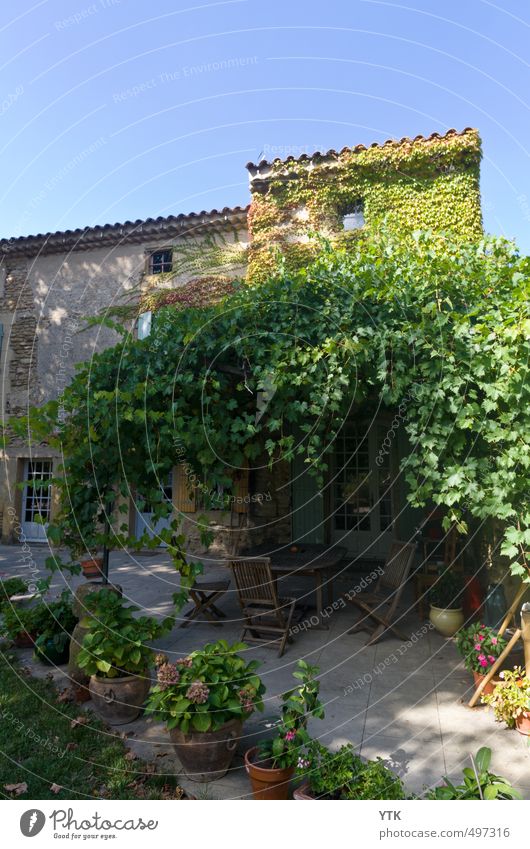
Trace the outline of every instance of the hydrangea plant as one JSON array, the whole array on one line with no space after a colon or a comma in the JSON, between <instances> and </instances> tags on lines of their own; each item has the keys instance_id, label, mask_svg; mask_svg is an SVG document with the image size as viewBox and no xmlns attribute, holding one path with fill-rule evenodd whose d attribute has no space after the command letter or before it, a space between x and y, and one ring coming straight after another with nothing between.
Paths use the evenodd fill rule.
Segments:
<instances>
[{"instance_id":1,"label":"hydrangea plant","mask_svg":"<svg viewBox=\"0 0 530 849\"><path fill-rule=\"evenodd\" d=\"M232 719L239 718L245 721L255 709L263 710L262 696L266 688L255 672L260 663L256 660L248 662L238 653L248 648L245 643L237 643L230 646L224 639L208 645L172 663L165 654L158 654L155 659L157 670L157 683L151 689L148 699L146 713L156 720L165 722L168 729L178 728L183 732L198 731L203 732L216 730Z\"/></svg>"}]
</instances>

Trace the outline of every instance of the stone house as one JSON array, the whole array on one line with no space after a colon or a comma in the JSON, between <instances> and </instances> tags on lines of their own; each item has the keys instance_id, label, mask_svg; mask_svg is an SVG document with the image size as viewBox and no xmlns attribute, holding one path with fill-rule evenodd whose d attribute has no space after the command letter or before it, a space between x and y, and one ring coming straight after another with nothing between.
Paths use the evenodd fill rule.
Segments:
<instances>
[{"instance_id":1,"label":"stone house","mask_svg":"<svg viewBox=\"0 0 530 849\"><path fill-rule=\"evenodd\" d=\"M0 300L2 388L1 401L4 419L61 394L77 363L117 340L113 330L99 326L83 330L84 317L112 310L126 302L139 305L135 333L148 334L151 309L176 297L193 297L194 291L214 291L235 276L246 276L247 285L256 285L274 266L276 252L281 251L289 268L309 262L318 245L310 233L317 232L342 245L362 231L384 225L399 232L427 229L446 232L463 239L478 239L482 232L479 183L481 150L478 132L469 129L364 146L248 165L251 199L249 206L25 237L0 240ZM236 529L240 543L251 533L252 540L340 542L353 554L368 550L375 559L385 555L391 536L408 536L416 520L405 504L405 493L396 470L404 445L403 429L397 428L391 439L393 411L370 423L358 419L346 422L336 448L329 484L320 493L300 462L277 469L273 480L266 470L236 480L228 508L211 511L219 548L224 548ZM23 481L50 478L60 462L45 445L15 442L5 446L0 498L3 541L45 541L45 527L34 517L53 518L54 502L52 487L37 488ZM177 467L163 489L178 511L185 513L192 540L197 508L186 487L182 470ZM131 498L129 521L132 534L149 525L149 509L140 512ZM386 451L381 448L385 438L391 443Z\"/></svg>"}]
</instances>

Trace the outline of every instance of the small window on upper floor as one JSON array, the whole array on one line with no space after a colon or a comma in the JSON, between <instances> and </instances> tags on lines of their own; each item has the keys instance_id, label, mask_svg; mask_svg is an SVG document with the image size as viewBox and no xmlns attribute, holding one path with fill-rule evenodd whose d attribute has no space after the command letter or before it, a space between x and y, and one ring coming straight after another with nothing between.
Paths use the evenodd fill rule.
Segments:
<instances>
[{"instance_id":1,"label":"small window on upper floor","mask_svg":"<svg viewBox=\"0 0 530 849\"><path fill-rule=\"evenodd\" d=\"M350 231L360 229L365 226L364 205L363 200L356 200L356 201L348 205L341 210L341 215L344 231Z\"/></svg>"},{"instance_id":2,"label":"small window on upper floor","mask_svg":"<svg viewBox=\"0 0 530 849\"><path fill-rule=\"evenodd\" d=\"M165 249L152 252L149 257L149 274L159 274L169 272L171 272L173 267L172 258L172 249Z\"/></svg>"}]
</instances>

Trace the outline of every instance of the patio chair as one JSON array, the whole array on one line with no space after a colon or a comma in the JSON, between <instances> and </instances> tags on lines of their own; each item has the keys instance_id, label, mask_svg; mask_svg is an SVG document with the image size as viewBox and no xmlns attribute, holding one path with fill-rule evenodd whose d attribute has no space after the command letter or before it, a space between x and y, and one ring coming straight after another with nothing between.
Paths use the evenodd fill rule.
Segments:
<instances>
[{"instance_id":1,"label":"patio chair","mask_svg":"<svg viewBox=\"0 0 530 849\"><path fill-rule=\"evenodd\" d=\"M357 607L365 614L347 633L354 633L360 630L369 630L369 637L365 645L375 644L387 631L391 631L404 641L408 637L402 634L393 623L403 590L413 562L416 545L399 541L394 541L391 546L389 554L382 573L378 580L373 593L367 592L356 596L348 597L348 601Z\"/></svg>"},{"instance_id":2,"label":"patio chair","mask_svg":"<svg viewBox=\"0 0 530 849\"><path fill-rule=\"evenodd\" d=\"M229 580L219 580L217 581L209 581L195 582L189 591L190 598L193 602L194 606L190 611L185 614L185 619L180 625L181 628L187 627L190 623L202 614L212 624L219 626L223 623L218 622L215 617L220 618L225 618L226 614L216 606L215 602L223 595L227 592L230 584Z\"/></svg>"},{"instance_id":3,"label":"patio chair","mask_svg":"<svg viewBox=\"0 0 530 849\"><path fill-rule=\"evenodd\" d=\"M289 633L296 602L296 598L279 598L277 588L277 582L271 568L270 558L243 558L231 559L228 564L232 571L238 597L245 622L241 637L244 641L264 644L270 647L279 646L278 657L283 655L287 642L291 641ZM270 639L271 635L278 635L276 639Z\"/></svg>"}]
</instances>

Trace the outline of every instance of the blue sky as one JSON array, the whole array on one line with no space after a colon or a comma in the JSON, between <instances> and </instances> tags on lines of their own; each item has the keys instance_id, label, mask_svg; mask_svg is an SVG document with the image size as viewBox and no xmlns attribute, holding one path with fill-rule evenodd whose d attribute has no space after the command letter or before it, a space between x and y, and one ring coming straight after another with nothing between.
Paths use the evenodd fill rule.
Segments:
<instances>
[{"instance_id":1,"label":"blue sky","mask_svg":"<svg viewBox=\"0 0 530 849\"><path fill-rule=\"evenodd\" d=\"M2 133L0 137L1 168L0 237L12 236L248 203L247 161L313 151L468 126L478 126L483 139L482 193L487 230L515 238L530 253L530 172L529 69L530 9L523 0L408 1L336 0L331 2L262 0L151 0L20 0L15 4L4 4L0 18Z\"/></svg>"}]
</instances>

